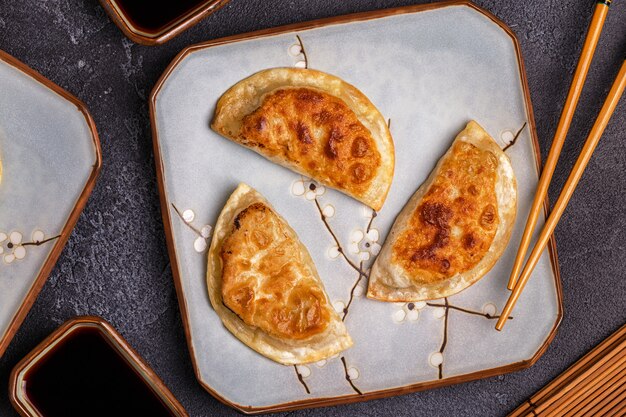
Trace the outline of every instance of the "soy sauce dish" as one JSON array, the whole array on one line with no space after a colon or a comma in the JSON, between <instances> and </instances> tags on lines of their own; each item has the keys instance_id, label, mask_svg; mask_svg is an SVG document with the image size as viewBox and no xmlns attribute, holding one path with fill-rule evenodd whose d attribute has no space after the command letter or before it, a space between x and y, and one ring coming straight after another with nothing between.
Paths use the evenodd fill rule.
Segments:
<instances>
[{"instance_id":1,"label":"soy sauce dish","mask_svg":"<svg viewBox=\"0 0 626 417\"><path fill-rule=\"evenodd\" d=\"M167 0L99 0L102 6L114 22L124 33L128 37L135 42L146 45L156 45L164 43L196 24L205 17L211 14L230 0L179 0L175 1Z\"/></svg>"},{"instance_id":2,"label":"soy sauce dish","mask_svg":"<svg viewBox=\"0 0 626 417\"><path fill-rule=\"evenodd\" d=\"M23 417L121 416L184 417L189 415L157 376L109 323L99 317L87 316L72 319L64 324L41 343L14 368L11 375L9 391L12 404Z\"/></svg>"}]
</instances>

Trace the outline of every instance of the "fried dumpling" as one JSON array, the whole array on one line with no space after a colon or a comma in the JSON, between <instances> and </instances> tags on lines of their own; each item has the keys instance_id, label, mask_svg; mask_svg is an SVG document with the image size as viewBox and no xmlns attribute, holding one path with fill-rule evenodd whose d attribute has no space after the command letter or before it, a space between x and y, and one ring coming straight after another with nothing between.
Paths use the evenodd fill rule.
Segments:
<instances>
[{"instance_id":1,"label":"fried dumpling","mask_svg":"<svg viewBox=\"0 0 626 417\"><path fill-rule=\"evenodd\" d=\"M251 149L274 162L351 196L376 210L381 210L393 178L395 158L393 141L385 119L367 97L353 86L336 77L316 70L292 68L275 68L259 72L237 83L222 95L218 102L211 127L223 136Z\"/></svg>"},{"instance_id":2,"label":"fried dumpling","mask_svg":"<svg viewBox=\"0 0 626 417\"><path fill-rule=\"evenodd\" d=\"M245 184L240 184L228 200L218 219L208 256L207 281L210 301L226 328L245 344L268 358L286 365L301 364L322 360L348 348L353 344L344 324L329 301L312 259L294 231L260 194Z\"/></svg>"},{"instance_id":3,"label":"fried dumpling","mask_svg":"<svg viewBox=\"0 0 626 417\"><path fill-rule=\"evenodd\" d=\"M476 282L490 270L502 254L512 233L517 209L517 186L510 160L493 139L476 122L471 121L457 137L448 151L439 162L425 183L421 185L398 216L371 271L367 297L384 301L417 301L441 298L455 294Z\"/></svg>"}]
</instances>

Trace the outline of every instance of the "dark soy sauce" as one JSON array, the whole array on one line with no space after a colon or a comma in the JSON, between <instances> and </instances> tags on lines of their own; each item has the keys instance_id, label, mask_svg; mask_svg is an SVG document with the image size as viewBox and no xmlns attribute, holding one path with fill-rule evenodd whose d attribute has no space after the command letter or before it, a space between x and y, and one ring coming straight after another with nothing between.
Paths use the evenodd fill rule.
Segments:
<instances>
[{"instance_id":1,"label":"dark soy sauce","mask_svg":"<svg viewBox=\"0 0 626 417\"><path fill-rule=\"evenodd\" d=\"M122 9L124 13L134 26L144 31L151 33L156 33L165 28L186 14L195 9L202 4L209 2L206 0L115 0L116 4Z\"/></svg>"},{"instance_id":2,"label":"dark soy sauce","mask_svg":"<svg viewBox=\"0 0 626 417\"><path fill-rule=\"evenodd\" d=\"M104 335L95 327L79 327L70 334L25 374L25 390L28 399L44 417L100 417L124 417L129 416L172 417L176 416L159 398L115 348L111 346Z\"/></svg>"}]
</instances>

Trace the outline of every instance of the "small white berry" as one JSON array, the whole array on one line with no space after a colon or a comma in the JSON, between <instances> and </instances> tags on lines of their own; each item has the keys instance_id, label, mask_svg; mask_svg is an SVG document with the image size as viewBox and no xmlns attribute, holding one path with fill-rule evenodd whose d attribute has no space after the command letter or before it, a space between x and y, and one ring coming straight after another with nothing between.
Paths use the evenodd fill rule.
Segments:
<instances>
[{"instance_id":1,"label":"small white berry","mask_svg":"<svg viewBox=\"0 0 626 417\"><path fill-rule=\"evenodd\" d=\"M337 246L333 246L329 248L328 253L328 254L331 259L335 259L339 257L340 254L339 249Z\"/></svg>"},{"instance_id":2,"label":"small white berry","mask_svg":"<svg viewBox=\"0 0 626 417\"><path fill-rule=\"evenodd\" d=\"M35 242L41 242L45 239L45 235L43 231L39 230L35 230L32 234L32 241Z\"/></svg>"},{"instance_id":3,"label":"small white berry","mask_svg":"<svg viewBox=\"0 0 626 417\"><path fill-rule=\"evenodd\" d=\"M17 246L13 252L13 253L16 259L20 260L25 258L26 253L26 249L22 246Z\"/></svg>"},{"instance_id":4,"label":"small white berry","mask_svg":"<svg viewBox=\"0 0 626 417\"><path fill-rule=\"evenodd\" d=\"M192 222L195 218L195 214L193 210L189 209L186 209L182 214L183 220L187 223L188 223Z\"/></svg>"},{"instance_id":5,"label":"small white berry","mask_svg":"<svg viewBox=\"0 0 626 417\"><path fill-rule=\"evenodd\" d=\"M194 244L194 249L197 251L195 252L201 253L205 251L207 247L207 243L205 239L201 237L199 237L195 239Z\"/></svg>"},{"instance_id":6,"label":"small white berry","mask_svg":"<svg viewBox=\"0 0 626 417\"><path fill-rule=\"evenodd\" d=\"M404 310L397 310L393 315L393 320L398 323L404 321L406 314Z\"/></svg>"},{"instance_id":7,"label":"small white berry","mask_svg":"<svg viewBox=\"0 0 626 417\"><path fill-rule=\"evenodd\" d=\"M329 218L334 216L335 212L335 208L331 205L326 205L322 211L322 212L324 216Z\"/></svg>"},{"instance_id":8,"label":"small white berry","mask_svg":"<svg viewBox=\"0 0 626 417\"><path fill-rule=\"evenodd\" d=\"M292 186L292 193L296 196L302 196L305 192L304 184L302 180L297 180L299 181L294 182Z\"/></svg>"},{"instance_id":9,"label":"small white berry","mask_svg":"<svg viewBox=\"0 0 626 417\"><path fill-rule=\"evenodd\" d=\"M213 228L209 225L204 225L200 231L201 232L201 236L206 239L207 238L211 235L212 229Z\"/></svg>"},{"instance_id":10,"label":"small white berry","mask_svg":"<svg viewBox=\"0 0 626 417\"><path fill-rule=\"evenodd\" d=\"M359 378L360 375L358 370L354 367L352 367L348 369L347 372L348 375L351 380L355 380Z\"/></svg>"},{"instance_id":11,"label":"small white berry","mask_svg":"<svg viewBox=\"0 0 626 417\"><path fill-rule=\"evenodd\" d=\"M298 56L302 51L302 49L300 45L298 44L294 44L289 47L289 54L293 56Z\"/></svg>"},{"instance_id":12,"label":"small white berry","mask_svg":"<svg viewBox=\"0 0 626 417\"><path fill-rule=\"evenodd\" d=\"M298 371L303 378L306 378L310 376L311 375L311 371L309 367L305 365L297 365L296 367Z\"/></svg>"},{"instance_id":13,"label":"small white berry","mask_svg":"<svg viewBox=\"0 0 626 417\"><path fill-rule=\"evenodd\" d=\"M437 367L443 363L443 354L439 352L435 352L430 355L429 361L432 366Z\"/></svg>"}]
</instances>

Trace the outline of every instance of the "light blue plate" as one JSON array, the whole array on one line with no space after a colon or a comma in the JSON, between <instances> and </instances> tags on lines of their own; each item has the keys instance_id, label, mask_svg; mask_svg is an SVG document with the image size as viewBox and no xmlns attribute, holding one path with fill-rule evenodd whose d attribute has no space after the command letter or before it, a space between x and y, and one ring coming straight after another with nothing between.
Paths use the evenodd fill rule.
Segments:
<instances>
[{"instance_id":1,"label":"light blue plate","mask_svg":"<svg viewBox=\"0 0 626 417\"><path fill-rule=\"evenodd\" d=\"M100 165L99 145L95 127L82 103L0 50L0 159L4 168L0 185L0 356L30 308L68 237L93 187Z\"/></svg>"},{"instance_id":2,"label":"light blue plate","mask_svg":"<svg viewBox=\"0 0 626 417\"><path fill-rule=\"evenodd\" d=\"M337 397L351 396L360 398L410 390L478 378L530 366L547 346L562 315L555 267L547 253L542 257L504 332L496 332L493 316L503 307L510 293L505 287L538 179L534 131L514 39L494 19L465 3L419 12L414 10L375 19L342 23L231 42L188 48L154 92L152 107L165 191L163 209L169 217L174 254L175 275L180 283L184 319L199 381L209 390L232 405L248 411L283 409L299 404L336 403ZM450 299L447 309L444 300L409 305L378 302L364 298L365 279L355 285L359 276L337 252L331 233L324 226L313 198L327 211L328 222L352 262L370 266L373 259L368 252L382 243L395 217L469 120L475 119L504 147L526 122L517 144L508 150L518 180L519 202L517 224L509 247L491 272L475 285ZM328 189L318 195L309 191L299 176L222 137L208 128L219 95L240 80L264 68L303 65L296 33L303 42L310 67L339 76L363 91L390 121L396 148L396 173L385 207L373 221L374 231L363 237L372 213L350 197ZM209 302L205 281L207 233L216 220L226 200L240 181L258 189L294 228L311 253L333 303L340 312L349 303L352 287L355 293L345 320L355 345L337 358L296 368L279 365L249 349L225 329Z\"/></svg>"}]
</instances>

